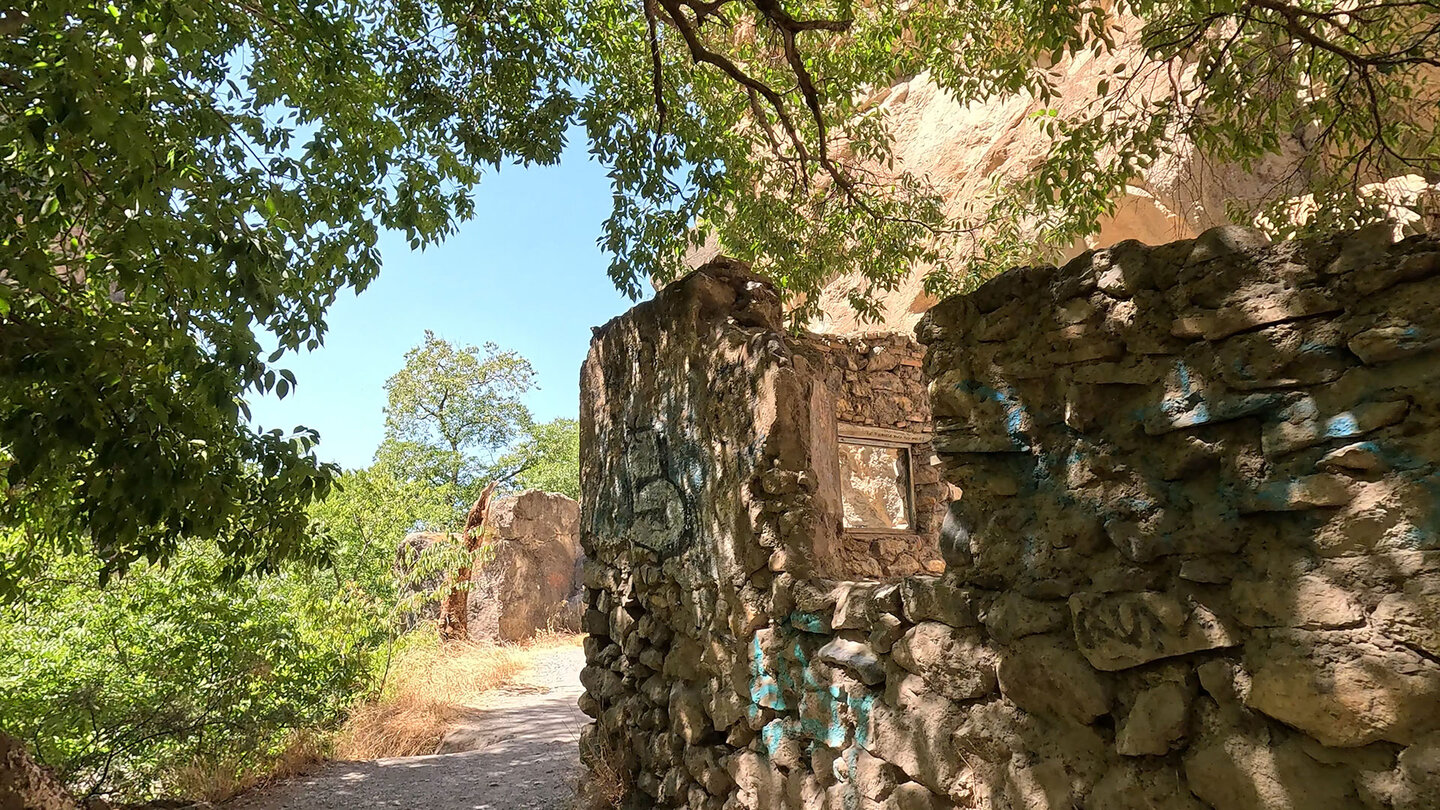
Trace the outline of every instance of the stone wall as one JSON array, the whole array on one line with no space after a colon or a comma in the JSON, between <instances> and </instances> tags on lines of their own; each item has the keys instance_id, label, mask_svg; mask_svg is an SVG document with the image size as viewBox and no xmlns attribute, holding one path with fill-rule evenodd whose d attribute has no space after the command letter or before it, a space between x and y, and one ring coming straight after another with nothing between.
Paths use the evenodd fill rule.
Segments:
<instances>
[{"instance_id":1,"label":"stone wall","mask_svg":"<svg viewBox=\"0 0 1440 810\"><path fill-rule=\"evenodd\" d=\"M817 478L816 507L826 519L808 541L814 552L817 574L834 578L887 578L944 570L937 546L946 490L930 439L933 429L928 390L921 370L925 349L907 335L885 333L843 337L810 334L785 336L784 345L793 356L803 358L799 371L811 393L808 402L814 435L809 462ZM909 526L903 531L846 530L845 517L848 502L870 500L877 511L897 512L894 492L877 492L873 484L884 471L876 458L862 471L869 476L856 475L837 450L843 434L858 435L905 444L909 462Z\"/></svg>"},{"instance_id":2,"label":"stone wall","mask_svg":"<svg viewBox=\"0 0 1440 810\"><path fill-rule=\"evenodd\" d=\"M826 577L827 504L816 468L829 443L820 406L831 387L803 340L784 336L774 293L733 264L711 265L599 330L582 375L582 541L587 549L585 711L596 719L581 741L586 762L629 786L621 807L942 810L954 807L1137 810L1356 808L1411 810L1440 807L1440 283L1440 242L1414 239L1393 246L1372 231L1337 240L1265 246L1246 231L1222 230L1154 249L1127 242L1057 267L1016 270L932 309L919 328L932 395L936 451L948 483L959 489L940 532L945 573L865 580Z\"/></svg>"}]
</instances>

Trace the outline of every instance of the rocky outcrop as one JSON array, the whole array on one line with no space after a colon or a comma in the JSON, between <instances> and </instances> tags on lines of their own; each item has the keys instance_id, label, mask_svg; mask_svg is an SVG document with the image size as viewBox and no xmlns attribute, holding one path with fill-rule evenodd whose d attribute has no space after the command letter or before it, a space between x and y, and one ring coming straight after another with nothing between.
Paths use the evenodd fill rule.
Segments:
<instances>
[{"instance_id":1,"label":"rocky outcrop","mask_svg":"<svg viewBox=\"0 0 1440 810\"><path fill-rule=\"evenodd\" d=\"M578 630L581 554L579 540L579 504L565 495L532 490L498 499L492 507L489 523L497 543L495 557L489 565L488 587L478 590L475 598L496 606L496 636L503 641L526 640L545 628Z\"/></svg>"},{"instance_id":2,"label":"rocky outcrop","mask_svg":"<svg viewBox=\"0 0 1440 810\"><path fill-rule=\"evenodd\" d=\"M48 771L36 763L19 740L0 732L0 810L77 810L79 805L60 782Z\"/></svg>"},{"instance_id":3,"label":"rocky outcrop","mask_svg":"<svg viewBox=\"0 0 1440 810\"><path fill-rule=\"evenodd\" d=\"M539 630L551 629L574 631L579 630L580 566L583 559L579 545L579 503L561 494L531 490L498 498L491 506L488 524L491 539L480 553L483 564L472 568L472 587L468 598L470 638L520 642L534 637ZM416 532L405 537L402 556L418 554L445 536L431 532ZM439 584L439 577L418 586L432 591Z\"/></svg>"},{"instance_id":4,"label":"rocky outcrop","mask_svg":"<svg viewBox=\"0 0 1440 810\"><path fill-rule=\"evenodd\" d=\"M955 489L939 535L944 573L840 578L825 575L835 505L822 496L816 464L835 437L817 428L817 390L827 390L802 340L780 328L778 296L744 270L725 263L684 279L599 331L582 374L583 543L591 559L585 566L585 751L605 751L632 788L625 807L706 810L974 808L1403 809L1433 807L1440 775L1440 673L1434 635L1440 561L1440 241L1364 232L1330 240L1268 246L1245 230L1225 229L1152 249L1134 242L1083 255L1066 266L1019 269L932 309L921 326L940 472Z\"/></svg>"}]
</instances>

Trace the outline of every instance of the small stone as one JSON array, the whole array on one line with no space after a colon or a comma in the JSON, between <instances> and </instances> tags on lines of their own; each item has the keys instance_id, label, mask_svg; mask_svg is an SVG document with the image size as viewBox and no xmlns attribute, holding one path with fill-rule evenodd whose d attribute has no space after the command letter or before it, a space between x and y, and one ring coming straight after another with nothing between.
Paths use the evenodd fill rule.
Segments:
<instances>
[{"instance_id":1,"label":"small stone","mask_svg":"<svg viewBox=\"0 0 1440 810\"><path fill-rule=\"evenodd\" d=\"M851 641L837 637L821 648L818 653L819 660L846 669L853 673L866 685L874 685L885 681L885 666L867 644Z\"/></svg>"},{"instance_id":2,"label":"small stone","mask_svg":"<svg viewBox=\"0 0 1440 810\"><path fill-rule=\"evenodd\" d=\"M876 621L868 639L870 645L877 653L889 654L894 644L904 635L906 626L900 619L891 614L881 614Z\"/></svg>"},{"instance_id":3,"label":"small stone","mask_svg":"<svg viewBox=\"0 0 1440 810\"><path fill-rule=\"evenodd\" d=\"M1376 472L1388 470L1389 466L1380 455L1378 446L1372 442L1359 442L1339 448L1328 453L1320 459L1319 465L1322 469L1333 470L1352 470L1362 472Z\"/></svg>"}]
</instances>

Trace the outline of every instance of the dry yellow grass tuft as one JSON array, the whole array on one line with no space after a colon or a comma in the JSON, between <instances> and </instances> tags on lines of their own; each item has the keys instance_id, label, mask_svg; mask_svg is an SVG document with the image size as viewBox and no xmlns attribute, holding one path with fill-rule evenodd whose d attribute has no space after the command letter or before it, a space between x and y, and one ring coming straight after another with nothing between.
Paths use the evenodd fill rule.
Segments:
<instances>
[{"instance_id":1,"label":"dry yellow grass tuft","mask_svg":"<svg viewBox=\"0 0 1440 810\"><path fill-rule=\"evenodd\" d=\"M166 786L170 793L199 801L219 803L262 784L303 774L329 759L331 751L329 735L315 730L296 730L291 732L283 751L267 769L260 771L244 768L237 759L223 759L199 758L167 775Z\"/></svg>"},{"instance_id":2,"label":"dry yellow grass tuft","mask_svg":"<svg viewBox=\"0 0 1440 810\"><path fill-rule=\"evenodd\" d=\"M379 700L357 705L335 739L335 755L340 760L359 760L432 754L446 731L467 712L466 703L483 692L505 685L526 667L535 649L576 644L576 636L545 632L534 641L524 645L454 642L442 645L432 640L410 644L398 650L391 664L389 680Z\"/></svg>"}]
</instances>

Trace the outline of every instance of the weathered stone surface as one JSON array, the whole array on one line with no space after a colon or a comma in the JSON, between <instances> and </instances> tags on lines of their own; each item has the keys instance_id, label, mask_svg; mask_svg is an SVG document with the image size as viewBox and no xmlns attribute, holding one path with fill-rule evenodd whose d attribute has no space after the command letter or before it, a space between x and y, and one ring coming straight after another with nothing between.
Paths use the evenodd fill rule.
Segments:
<instances>
[{"instance_id":1,"label":"weathered stone surface","mask_svg":"<svg viewBox=\"0 0 1440 810\"><path fill-rule=\"evenodd\" d=\"M1064 627L1067 617L1067 609L1063 602L1048 602L1031 599L1014 592L1006 592L995 599L985 612L983 623L990 635L998 641L1009 642L1026 636L1050 632Z\"/></svg>"},{"instance_id":2,"label":"weathered stone surface","mask_svg":"<svg viewBox=\"0 0 1440 810\"><path fill-rule=\"evenodd\" d=\"M872 649L867 644L836 638L821 648L818 654L819 660L847 669L867 685L880 684L885 678L885 667Z\"/></svg>"},{"instance_id":3,"label":"weathered stone surface","mask_svg":"<svg viewBox=\"0 0 1440 810\"><path fill-rule=\"evenodd\" d=\"M1223 621L1202 604L1183 601L1173 595L1156 592L1113 594L1075 594L1070 600L1076 639L1082 653L1099 670L1122 670L1156 660L1199 651L1233 646L1240 640Z\"/></svg>"},{"instance_id":4,"label":"weathered stone surface","mask_svg":"<svg viewBox=\"0 0 1440 810\"><path fill-rule=\"evenodd\" d=\"M1218 733L1198 742L1184 758L1185 777L1191 790L1211 807L1238 810L1308 810L1312 808L1336 808L1340 810L1358 810L1362 807L1345 772L1324 766L1310 758L1294 742L1271 746L1266 740L1235 731Z\"/></svg>"},{"instance_id":5,"label":"weathered stone surface","mask_svg":"<svg viewBox=\"0 0 1440 810\"><path fill-rule=\"evenodd\" d=\"M1063 718L1082 723L1088 723L1109 711L1114 698L1112 685L1060 636L1032 636L1019 640L1003 653L998 670L999 687L1006 698L1027 711L1048 717Z\"/></svg>"},{"instance_id":6,"label":"weathered stone surface","mask_svg":"<svg viewBox=\"0 0 1440 810\"><path fill-rule=\"evenodd\" d=\"M1440 657L1440 574L1432 574L1407 580L1400 592L1383 596L1371 616L1371 621L1392 639L1435 657Z\"/></svg>"},{"instance_id":7,"label":"weathered stone surface","mask_svg":"<svg viewBox=\"0 0 1440 810\"><path fill-rule=\"evenodd\" d=\"M1383 646L1381 640L1362 631L1323 633L1273 631L1247 645L1246 660L1252 682L1245 704L1308 734L1329 747L1355 747L1381 740L1406 744L1440 727L1440 665L1403 647Z\"/></svg>"},{"instance_id":8,"label":"weathered stone surface","mask_svg":"<svg viewBox=\"0 0 1440 810\"><path fill-rule=\"evenodd\" d=\"M937 622L923 622L913 627L893 646L891 654L896 664L921 678L935 692L955 700L973 699L993 692L996 687L995 663L993 653L984 645L978 632L971 629L959 629Z\"/></svg>"},{"instance_id":9,"label":"weathered stone surface","mask_svg":"<svg viewBox=\"0 0 1440 810\"><path fill-rule=\"evenodd\" d=\"M1437 593L1440 579L1440 357L1377 330L1415 326L1418 334L1440 334L1440 282L1433 273L1396 284L1440 244L1417 238L1393 246L1355 237L1225 251L1197 263L1210 244L1127 245L1082 256L1063 268L1022 268L935 308L920 331L925 357L886 337L828 339L782 333L777 300L760 281L725 268L685 280L600 331L585 373L585 542L597 561L585 571L587 711L633 788L629 806L671 810L891 810L961 806L989 810L1273 810L1299 807L1434 810L1440 687ZM840 425L914 432L915 519L939 527L936 546L919 536L846 532L835 468L825 466ZM936 394L941 441L925 442L915 395L928 381ZM676 509L648 508L639 495L659 480L678 492ZM637 523L666 531L665 543L636 542ZM1373 340L1370 365L1351 351Z\"/></svg>"},{"instance_id":10,"label":"weathered stone surface","mask_svg":"<svg viewBox=\"0 0 1440 810\"><path fill-rule=\"evenodd\" d=\"M1189 711L1190 693L1181 683L1164 682L1139 693L1133 705L1118 728L1116 739L1116 752L1128 756L1163 755L1169 752L1185 733Z\"/></svg>"},{"instance_id":11,"label":"weathered stone surface","mask_svg":"<svg viewBox=\"0 0 1440 810\"><path fill-rule=\"evenodd\" d=\"M903 580L900 588L905 616L912 622L937 621L956 627L972 627L978 624L972 594L967 590L942 577L918 576Z\"/></svg>"},{"instance_id":12,"label":"weathered stone surface","mask_svg":"<svg viewBox=\"0 0 1440 810\"><path fill-rule=\"evenodd\" d=\"M1291 578L1260 580L1242 580L1231 583L1230 593L1235 619L1251 627L1296 627L1308 629L1332 629L1354 626L1364 622L1364 612L1345 586L1321 574L1306 574Z\"/></svg>"},{"instance_id":13,"label":"weathered stone surface","mask_svg":"<svg viewBox=\"0 0 1440 810\"><path fill-rule=\"evenodd\" d=\"M1192 794L1182 775L1175 768L1165 765L1151 765L1132 762L1122 762L1116 764L1095 787L1087 800L1086 810L1205 810L1205 806Z\"/></svg>"},{"instance_id":14,"label":"weathered stone surface","mask_svg":"<svg viewBox=\"0 0 1440 810\"><path fill-rule=\"evenodd\" d=\"M80 806L57 778L36 763L19 740L0 732L0 808L7 810L75 810Z\"/></svg>"}]
</instances>

